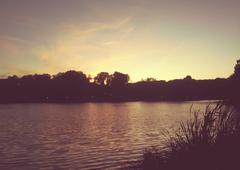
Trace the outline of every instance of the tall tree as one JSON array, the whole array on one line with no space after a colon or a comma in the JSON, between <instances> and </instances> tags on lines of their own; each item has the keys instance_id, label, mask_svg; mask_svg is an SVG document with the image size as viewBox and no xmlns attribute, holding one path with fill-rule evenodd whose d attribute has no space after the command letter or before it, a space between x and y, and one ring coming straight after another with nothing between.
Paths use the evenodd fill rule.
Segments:
<instances>
[{"instance_id":1,"label":"tall tree","mask_svg":"<svg viewBox=\"0 0 240 170\"><path fill-rule=\"evenodd\" d=\"M118 87L123 86L127 84L129 80L130 79L128 74L124 74L119 72L114 72L114 73L112 76L111 74L111 78L109 82L109 85L112 86Z\"/></svg>"},{"instance_id":2,"label":"tall tree","mask_svg":"<svg viewBox=\"0 0 240 170\"><path fill-rule=\"evenodd\" d=\"M110 76L108 72L100 72L100 74L99 72L95 78L94 76L94 81L97 85L98 84L103 86L108 84L107 83L110 78Z\"/></svg>"},{"instance_id":3,"label":"tall tree","mask_svg":"<svg viewBox=\"0 0 240 170\"><path fill-rule=\"evenodd\" d=\"M237 61L237 62L234 68L234 74L236 77L240 77L240 59L238 60Z\"/></svg>"}]
</instances>

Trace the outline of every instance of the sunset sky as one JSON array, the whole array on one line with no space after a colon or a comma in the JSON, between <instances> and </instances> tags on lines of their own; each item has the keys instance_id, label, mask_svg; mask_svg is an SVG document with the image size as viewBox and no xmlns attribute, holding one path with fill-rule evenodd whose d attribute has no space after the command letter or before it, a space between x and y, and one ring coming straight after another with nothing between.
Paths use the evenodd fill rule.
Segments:
<instances>
[{"instance_id":1,"label":"sunset sky","mask_svg":"<svg viewBox=\"0 0 240 170\"><path fill-rule=\"evenodd\" d=\"M197 79L204 79L220 77L228 77L233 71L234 64L240 55L240 0L235 0L0 0L0 77L14 74L21 75L25 74L44 73L54 74L72 69L94 75L102 71L112 72L117 71L129 74L133 82L143 78L152 77L163 80L183 78L188 74Z\"/></svg>"}]
</instances>

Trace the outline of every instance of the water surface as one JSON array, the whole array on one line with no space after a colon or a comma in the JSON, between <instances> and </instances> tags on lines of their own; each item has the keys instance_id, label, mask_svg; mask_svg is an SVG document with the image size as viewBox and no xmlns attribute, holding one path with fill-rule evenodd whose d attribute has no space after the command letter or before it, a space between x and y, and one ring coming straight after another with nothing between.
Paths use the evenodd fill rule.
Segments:
<instances>
[{"instance_id":1,"label":"water surface","mask_svg":"<svg viewBox=\"0 0 240 170\"><path fill-rule=\"evenodd\" d=\"M180 121L186 120L190 115L189 110L192 104L195 110L205 108L209 101L193 102L139 102L117 103L94 103L72 104L18 104L0 105L0 169L22 169L26 170L31 169L79 169L83 170L96 169L119 169L125 162L138 160L142 156L144 149L154 146L161 146L163 142L163 138L162 133L164 129L170 130L177 127Z\"/></svg>"}]
</instances>

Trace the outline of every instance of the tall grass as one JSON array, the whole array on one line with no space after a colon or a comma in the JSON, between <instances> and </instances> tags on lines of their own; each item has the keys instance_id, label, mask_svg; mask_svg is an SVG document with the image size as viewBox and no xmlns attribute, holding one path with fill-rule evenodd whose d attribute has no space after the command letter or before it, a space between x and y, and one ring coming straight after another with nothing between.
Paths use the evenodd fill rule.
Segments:
<instances>
[{"instance_id":1,"label":"tall grass","mask_svg":"<svg viewBox=\"0 0 240 170\"><path fill-rule=\"evenodd\" d=\"M166 138L166 144L164 149L154 149L146 151L143 157L143 160L131 169L156 170L154 169L163 170L240 170L240 120L239 115L230 108L220 103L213 107L207 106L204 112L196 111L192 112L192 116L187 122L181 122L178 130L172 135L169 133L165 134Z\"/></svg>"}]
</instances>

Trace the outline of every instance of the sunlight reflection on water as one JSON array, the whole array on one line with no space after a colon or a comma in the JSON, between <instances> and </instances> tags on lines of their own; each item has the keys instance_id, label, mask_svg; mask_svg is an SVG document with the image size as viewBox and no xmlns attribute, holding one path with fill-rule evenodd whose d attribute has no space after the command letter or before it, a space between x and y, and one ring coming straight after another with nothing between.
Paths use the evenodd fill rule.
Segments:
<instances>
[{"instance_id":1,"label":"sunlight reflection on water","mask_svg":"<svg viewBox=\"0 0 240 170\"><path fill-rule=\"evenodd\" d=\"M177 126L179 122L188 118L190 114L189 110L192 103L194 109L203 109L210 101L195 101L193 102L138 102L116 103L95 103L73 104L18 104L0 105L0 169L81 169L85 170L90 169L118 169L125 162L138 160L142 156L143 150L149 147L161 145L163 138L161 134L164 129L170 129Z\"/></svg>"}]
</instances>

